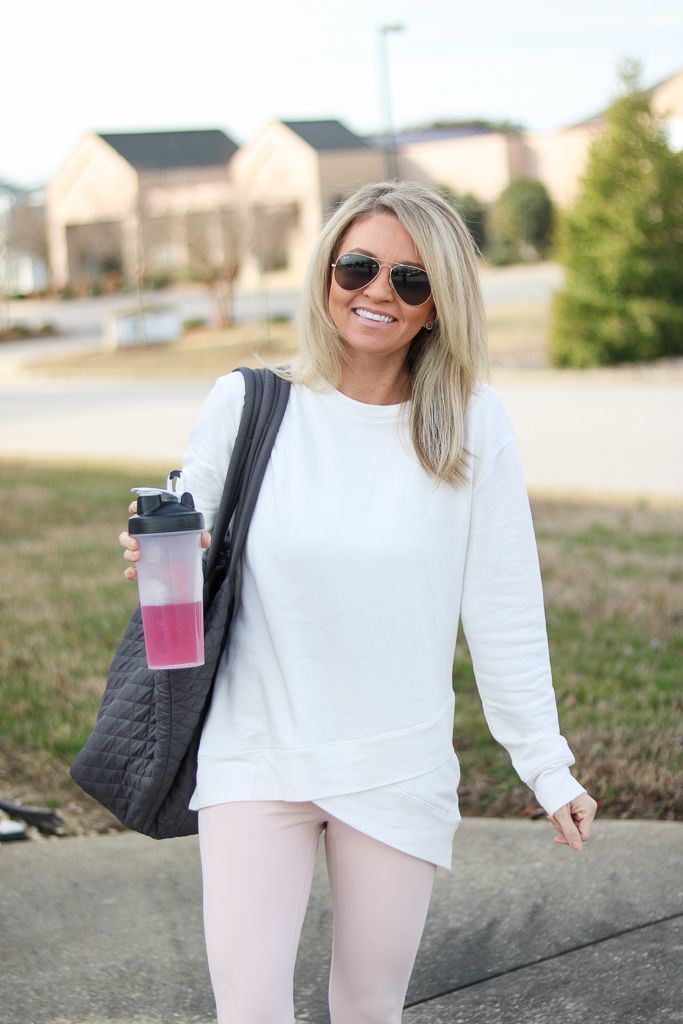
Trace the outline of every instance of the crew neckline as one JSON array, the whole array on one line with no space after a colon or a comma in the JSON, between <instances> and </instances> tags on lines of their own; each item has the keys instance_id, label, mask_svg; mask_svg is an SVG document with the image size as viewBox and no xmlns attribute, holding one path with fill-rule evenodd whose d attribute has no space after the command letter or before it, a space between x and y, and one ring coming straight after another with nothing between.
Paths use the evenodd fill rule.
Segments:
<instances>
[{"instance_id":1,"label":"crew neckline","mask_svg":"<svg viewBox=\"0 0 683 1024\"><path fill-rule=\"evenodd\" d=\"M410 402L406 401L401 403L382 405L366 403L354 399L335 388L331 388L321 393L324 398L342 412L357 419L374 420L395 420L408 412Z\"/></svg>"}]
</instances>

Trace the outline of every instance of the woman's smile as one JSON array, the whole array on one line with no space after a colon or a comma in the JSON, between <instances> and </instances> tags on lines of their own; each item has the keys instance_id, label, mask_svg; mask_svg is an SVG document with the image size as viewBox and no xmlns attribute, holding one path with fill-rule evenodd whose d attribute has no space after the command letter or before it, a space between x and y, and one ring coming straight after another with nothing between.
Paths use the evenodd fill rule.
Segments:
<instances>
[{"instance_id":1,"label":"woman's smile","mask_svg":"<svg viewBox=\"0 0 683 1024\"><path fill-rule=\"evenodd\" d=\"M387 324L396 322L396 318L392 316L368 309L364 307L358 307L352 311L360 318L372 322L382 324Z\"/></svg>"}]
</instances>

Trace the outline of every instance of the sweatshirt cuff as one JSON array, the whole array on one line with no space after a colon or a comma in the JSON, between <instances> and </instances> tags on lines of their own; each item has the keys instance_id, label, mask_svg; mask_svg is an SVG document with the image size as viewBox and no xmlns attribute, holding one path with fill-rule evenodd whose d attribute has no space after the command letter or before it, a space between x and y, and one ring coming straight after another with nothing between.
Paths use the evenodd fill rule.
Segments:
<instances>
[{"instance_id":1,"label":"sweatshirt cuff","mask_svg":"<svg viewBox=\"0 0 683 1024\"><path fill-rule=\"evenodd\" d=\"M533 788L536 799L546 812L550 815L586 791L571 774L568 767L560 766L540 772L534 781Z\"/></svg>"}]
</instances>

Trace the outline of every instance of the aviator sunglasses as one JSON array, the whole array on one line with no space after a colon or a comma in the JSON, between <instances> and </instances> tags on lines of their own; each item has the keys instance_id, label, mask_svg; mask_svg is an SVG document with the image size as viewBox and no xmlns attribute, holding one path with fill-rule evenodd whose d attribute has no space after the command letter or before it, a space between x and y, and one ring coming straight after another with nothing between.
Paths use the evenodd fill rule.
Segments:
<instances>
[{"instance_id":1,"label":"aviator sunglasses","mask_svg":"<svg viewBox=\"0 0 683 1024\"><path fill-rule=\"evenodd\" d=\"M373 281L379 274L382 267L387 266L390 271L390 282L399 299L411 306L419 306L427 302L431 295L431 285L426 271L420 267L404 264L387 264L367 255L351 252L342 254L332 265L336 283L343 289L349 291L361 290Z\"/></svg>"}]
</instances>

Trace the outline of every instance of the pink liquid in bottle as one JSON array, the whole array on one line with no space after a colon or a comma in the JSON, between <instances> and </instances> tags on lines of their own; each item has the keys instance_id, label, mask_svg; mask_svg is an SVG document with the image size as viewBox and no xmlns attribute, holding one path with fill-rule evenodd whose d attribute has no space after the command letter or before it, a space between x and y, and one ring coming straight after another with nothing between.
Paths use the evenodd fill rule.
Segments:
<instances>
[{"instance_id":1,"label":"pink liquid in bottle","mask_svg":"<svg viewBox=\"0 0 683 1024\"><path fill-rule=\"evenodd\" d=\"M203 606L202 601L193 603L156 605L142 605L142 614L148 663L149 668L189 667L204 664Z\"/></svg>"}]
</instances>

